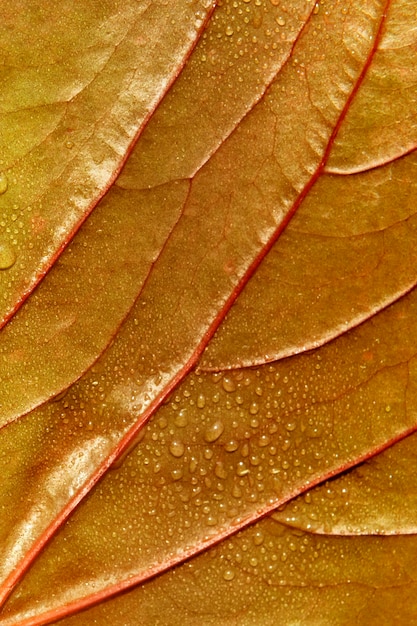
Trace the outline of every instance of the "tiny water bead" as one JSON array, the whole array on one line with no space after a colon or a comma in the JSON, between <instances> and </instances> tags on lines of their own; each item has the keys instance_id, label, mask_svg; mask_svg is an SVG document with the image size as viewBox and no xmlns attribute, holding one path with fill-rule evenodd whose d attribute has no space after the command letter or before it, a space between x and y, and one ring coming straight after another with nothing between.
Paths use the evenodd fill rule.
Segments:
<instances>
[{"instance_id":1,"label":"tiny water bead","mask_svg":"<svg viewBox=\"0 0 417 626\"><path fill-rule=\"evenodd\" d=\"M0 243L0 270L6 270L10 268L15 264L16 260L16 256L15 252L10 244L4 243Z\"/></svg>"}]
</instances>

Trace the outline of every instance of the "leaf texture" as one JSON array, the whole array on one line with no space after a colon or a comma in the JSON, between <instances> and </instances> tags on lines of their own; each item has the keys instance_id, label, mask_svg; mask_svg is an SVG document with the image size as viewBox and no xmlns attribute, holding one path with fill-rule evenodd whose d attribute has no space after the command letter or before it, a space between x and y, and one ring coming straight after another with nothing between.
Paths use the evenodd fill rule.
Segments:
<instances>
[{"instance_id":1,"label":"leaf texture","mask_svg":"<svg viewBox=\"0 0 417 626\"><path fill-rule=\"evenodd\" d=\"M2 84L0 147L2 155L0 269L8 271L1 275L1 319L5 322L34 288L119 172L133 142L174 78L194 43L211 2L186 3L176 0L167 4L148 0L122 2L89 0L80 7L68 0L56 3L19 0L12 10L6 4L1 10L2 64L5 68Z\"/></svg>"},{"instance_id":2,"label":"leaf texture","mask_svg":"<svg viewBox=\"0 0 417 626\"><path fill-rule=\"evenodd\" d=\"M415 377L413 371L417 348L415 327L417 291L413 293L350 333L314 352L270 365L224 375L191 373L168 404L160 409L137 447L125 460L121 467L110 472L43 553L16 593L16 606L31 607L34 602L41 612L38 623L45 623L42 613L60 617L57 607L65 612L76 609L88 589L87 603L130 586L185 559L280 506L300 492L369 456L417 428ZM25 624L25 607L8 622L6 604L4 624ZM63 430L62 422L51 431L51 437ZM49 600L51 580L58 591ZM351 435L358 420L362 423L360 432ZM390 328L390 333L382 342L381 337L385 328ZM13 596L9 611L15 612Z\"/></svg>"},{"instance_id":3,"label":"leaf texture","mask_svg":"<svg viewBox=\"0 0 417 626\"><path fill-rule=\"evenodd\" d=\"M372 613L374 624L415 620L415 486L407 477L415 462L413 444L417 427L415 201L415 12L411 0L311 2L300 0L223 0L214 2L90 2L81 8L63 2L47 15L46 6L20 0L14 36L8 33L2 49L9 70L0 140L5 146L4 174L0 176L4 222L0 241L5 321L22 305L0 334L0 465L1 625L82 624L258 624L295 623L313 625L360 623ZM57 21L55 42L36 44L31 65L24 55L37 26L49 31ZM20 125L30 131L20 143L6 139ZM67 73L56 62L69 56ZM22 184L38 173L38 185ZM12 24L5 8L5 29Z\"/></svg>"}]
</instances>

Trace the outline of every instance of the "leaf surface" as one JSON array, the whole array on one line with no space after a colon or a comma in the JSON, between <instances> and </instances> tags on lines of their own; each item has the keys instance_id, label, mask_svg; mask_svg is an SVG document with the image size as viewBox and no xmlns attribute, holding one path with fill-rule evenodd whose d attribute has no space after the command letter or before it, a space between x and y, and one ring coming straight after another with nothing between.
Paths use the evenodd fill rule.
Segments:
<instances>
[{"instance_id":1,"label":"leaf surface","mask_svg":"<svg viewBox=\"0 0 417 626\"><path fill-rule=\"evenodd\" d=\"M413 4L410 0L403 0L391 4L384 34L363 84L363 88L350 109L344 125L335 142L334 149L326 166L326 171L344 174L372 169L415 150L417 143L417 128L415 114L417 97L415 56L417 43L416 29L417 21Z\"/></svg>"},{"instance_id":2,"label":"leaf surface","mask_svg":"<svg viewBox=\"0 0 417 626\"><path fill-rule=\"evenodd\" d=\"M119 172L133 142L183 64L213 3L196 0L190 3L174 0L168 4L147 0L122 2L89 0L80 6L70 1L55 3L20 0L11 8L5 5L0 11L3 74L0 130L1 172L0 183L0 212L1 216L0 257L1 320L3 325L35 287Z\"/></svg>"},{"instance_id":3,"label":"leaf surface","mask_svg":"<svg viewBox=\"0 0 417 626\"><path fill-rule=\"evenodd\" d=\"M74 382L96 359L108 344L139 293L168 233L178 218L188 191L187 183L183 178L205 162L218 144L222 124L226 136L265 90L265 86L287 59L307 15L301 15L306 7L304 0L293 5L285 20L285 28L276 21L280 7L274 6L265 16L264 28L259 30L250 7L246 7L245 14L253 18L249 23L241 16L235 26L238 33L243 27L258 35L253 42L246 32L246 45L242 47L242 39L225 35L231 11L217 11L203 39L186 66L176 87L154 116L149 127L132 152L123 174L96 209L94 217L81 229L70 249L50 272L31 302L3 333L0 348L3 358L3 373L0 391L1 418L3 425L57 394ZM234 101L223 107L220 121L217 109L217 92L224 79L226 69L233 84ZM203 119L194 99L197 85L206 94L205 115ZM274 28L280 36L280 51L274 44L272 53L267 44L269 27ZM200 134L192 155L188 151L186 160L177 158L190 143L190 133L195 136L197 128ZM231 58L240 60L239 68L230 68ZM75 358L65 359L61 356L71 352ZM216 126L212 124L213 115L217 117ZM148 191L151 182L157 188ZM167 139L166 126L170 132Z\"/></svg>"},{"instance_id":4,"label":"leaf surface","mask_svg":"<svg viewBox=\"0 0 417 626\"><path fill-rule=\"evenodd\" d=\"M111 346L95 365L68 393L68 397L37 409L19 424L10 424L3 439L4 458L8 458L11 444L22 469L12 491L20 496L18 515L11 526L6 519L3 529L8 556L2 564L5 580L2 597L7 596L11 588L56 529L120 454L134 439L143 425L172 389L193 365L244 283L260 262L321 171L339 126L372 58L384 20L383 5L377 1L372 12L364 12L362 3L353 4L350 16L344 16L342 5L336 4L331 13L315 20L332 20L331 37L310 25L296 44L297 64L284 66L279 79L239 126L188 183L189 190L181 218L156 263L141 296ZM350 42L349 54L344 48L332 53L343 32ZM298 63L308 62L318 69L310 75L298 71ZM137 202L150 200L147 188L137 196ZM318 61L327 49L329 61L325 66ZM304 123L296 136L291 130L301 119ZM253 144L261 147L256 153L252 149ZM11 490L5 479L4 490Z\"/></svg>"},{"instance_id":5,"label":"leaf surface","mask_svg":"<svg viewBox=\"0 0 417 626\"><path fill-rule=\"evenodd\" d=\"M334 480L329 481L308 492L304 498L296 498L282 511L273 515L287 525L317 533L343 535L371 535L416 534L417 483L416 478L416 454L415 450L416 436L412 435L397 443L380 454Z\"/></svg>"},{"instance_id":6,"label":"leaf surface","mask_svg":"<svg viewBox=\"0 0 417 626\"><path fill-rule=\"evenodd\" d=\"M415 327L417 294L416 290L365 324L316 351L274 364L222 375L192 373L176 391L168 404L162 407L148 425L145 435L119 468L110 471L39 558L4 608L2 624L26 624L25 619L37 609L33 624L43 624L149 578L226 537L278 507L307 488L377 452L417 428L415 358L417 348ZM350 436L359 419L361 423L360 433ZM49 592L51 583L56 590L52 599ZM51 431L51 437L63 424Z\"/></svg>"},{"instance_id":7,"label":"leaf surface","mask_svg":"<svg viewBox=\"0 0 417 626\"><path fill-rule=\"evenodd\" d=\"M140 207L136 201L135 191L114 186L105 197L45 278L30 300L26 302L2 332L0 344L0 360L1 384L0 388L1 424L3 426L63 391L86 371L110 343L141 290L151 268L180 215L184 199L189 191L186 183L179 181L171 191L171 205L165 205L165 191L162 186L146 202L146 192Z\"/></svg>"},{"instance_id":8,"label":"leaf surface","mask_svg":"<svg viewBox=\"0 0 417 626\"><path fill-rule=\"evenodd\" d=\"M373 612L379 618L414 619L416 606L401 607L414 594L414 537L324 537L287 527L309 517L309 498L317 504L316 531L378 532L376 517L399 502L388 495L371 515L374 481L396 470L396 486L404 486L404 469L395 470L396 454L412 440L416 425L416 298L415 279L413 118L405 111L413 99L414 13L408 0L316 4L296 0L288 7L274 0L221 1L194 54L157 111L155 106L188 56L211 3L182 3L167 32L186 34L170 61L148 75L160 78L151 106L119 153L121 161L110 170L106 158L96 164L103 186L85 205L88 211L110 189L54 268L3 333L5 344L15 327L25 328L42 303L54 330L48 296L66 301L73 281L58 281L67 266L69 276L91 256L95 273L105 266L105 293L125 262L114 258L114 248L97 259L93 258L104 210L120 221L123 238L131 231L132 249L148 245L133 282L129 274L98 344L86 344L110 294L91 298L91 330L85 324L86 351L67 368L45 370L43 400L61 386L65 392L2 428L0 440L0 524L2 625L29 626L52 623L75 612L67 621L125 624L186 623L292 623L320 624L328 611L335 624ZM254 334L240 354L239 339L209 342L229 311L241 309L247 321L255 299L268 302L267 314L250 322L265 326L279 306L297 318L286 335L271 324L257 347ZM308 256L310 281L315 281L324 302L308 320L312 292L278 305L265 281L299 282ZM152 21L156 45L162 33L152 10L172 12L174 4L154 1L143 13L142 29ZM342 493L335 507L328 506L319 483L331 477ZM357 514L339 515L346 483L358 500ZM208 343L205 367L228 368L257 363L256 367L210 374L195 366ZM114 178L149 115L153 116L115 185ZM146 581L145 585L83 614L78 611ZM97 110L108 111L114 81L100 91ZM147 45L144 67L164 59ZM369 492L360 494L362 474L369 458ZM412 531L413 499L403 525L394 530ZM21 351L10 349L4 361L25 363ZM286 526L267 516L293 499L282 512ZM370 147L355 163L351 156L364 140ZM276 362L269 361L323 344L316 350ZM37 354L47 356L49 348L32 346L34 372ZM88 288L80 271L81 298L88 303ZM3 199L11 199L9 181L2 177ZM222 344L230 349L209 361L207 357ZM384 529L395 529L396 513L387 517ZM378 80L394 86L378 94ZM388 132L391 119L404 132ZM10 250L2 246L3 261L10 263ZM379 113L373 104L388 93ZM228 606L236 582L236 605ZM91 245L81 246L91 228ZM107 65L96 81L105 83ZM141 234L136 219L147 219ZM82 376L68 390L71 376ZM18 266L18 258L1 276Z\"/></svg>"},{"instance_id":9,"label":"leaf surface","mask_svg":"<svg viewBox=\"0 0 417 626\"><path fill-rule=\"evenodd\" d=\"M247 285L205 351L200 364L201 368L214 370L252 365L289 356L317 347L365 320L411 289L417 283L415 206L416 154L411 155L372 171L345 177L325 175L315 185L284 232Z\"/></svg>"},{"instance_id":10,"label":"leaf surface","mask_svg":"<svg viewBox=\"0 0 417 626\"><path fill-rule=\"evenodd\" d=\"M252 626L296 623L303 626L366 624L378 626L382 623L388 626L413 622L417 613L416 594L417 588L415 564L417 553L416 536L384 537L330 537L313 535L285 527L270 519L265 519L188 563L130 592L59 622L64 626L89 626L93 623L101 626L110 623L134 626L138 620L145 626L166 624L192 626L197 622L209 626Z\"/></svg>"}]
</instances>

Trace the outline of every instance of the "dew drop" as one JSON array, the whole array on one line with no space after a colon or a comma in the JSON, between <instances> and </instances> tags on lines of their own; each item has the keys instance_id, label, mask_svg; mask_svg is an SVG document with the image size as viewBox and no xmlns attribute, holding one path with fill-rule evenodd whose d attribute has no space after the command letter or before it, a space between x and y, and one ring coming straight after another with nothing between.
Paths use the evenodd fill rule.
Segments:
<instances>
[{"instance_id":1,"label":"dew drop","mask_svg":"<svg viewBox=\"0 0 417 626\"><path fill-rule=\"evenodd\" d=\"M233 30L233 29L229 24L226 28L225 32L227 36L232 36L234 31Z\"/></svg>"},{"instance_id":2,"label":"dew drop","mask_svg":"<svg viewBox=\"0 0 417 626\"><path fill-rule=\"evenodd\" d=\"M234 484L232 491L232 495L233 497L238 499L242 497L242 492L240 488L237 484Z\"/></svg>"},{"instance_id":3,"label":"dew drop","mask_svg":"<svg viewBox=\"0 0 417 626\"><path fill-rule=\"evenodd\" d=\"M298 425L294 422L288 422L285 426L286 430L291 432L295 430L297 426Z\"/></svg>"},{"instance_id":4,"label":"dew drop","mask_svg":"<svg viewBox=\"0 0 417 626\"><path fill-rule=\"evenodd\" d=\"M6 174L2 172L0 172L0 195L5 193L8 187L8 180Z\"/></svg>"},{"instance_id":5,"label":"dew drop","mask_svg":"<svg viewBox=\"0 0 417 626\"><path fill-rule=\"evenodd\" d=\"M268 435L262 435L259 440L258 443L259 446L262 447L269 445L270 441L270 437L269 439Z\"/></svg>"},{"instance_id":6,"label":"dew drop","mask_svg":"<svg viewBox=\"0 0 417 626\"><path fill-rule=\"evenodd\" d=\"M183 477L183 473L182 469L176 469L171 472L171 475L174 481L179 480Z\"/></svg>"},{"instance_id":7,"label":"dew drop","mask_svg":"<svg viewBox=\"0 0 417 626\"><path fill-rule=\"evenodd\" d=\"M199 394L197 398L197 407L201 409L205 407L206 401L205 402L205 397L203 394Z\"/></svg>"},{"instance_id":8,"label":"dew drop","mask_svg":"<svg viewBox=\"0 0 417 626\"><path fill-rule=\"evenodd\" d=\"M233 452L237 450L239 446L239 443L235 440L230 440L224 445L224 449L228 452Z\"/></svg>"},{"instance_id":9,"label":"dew drop","mask_svg":"<svg viewBox=\"0 0 417 626\"><path fill-rule=\"evenodd\" d=\"M222 381L222 385L225 391L228 392L232 392L236 390L236 385L234 379L230 376L225 376Z\"/></svg>"},{"instance_id":10,"label":"dew drop","mask_svg":"<svg viewBox=\"0 0 417 626\"><path fill-rule=\"evenodd\" d=\"M222 479L226 479L227 477L227 471L225 467L223 462L219 461L217 461L215 467L215 474L218 478Z\"/></svg>"},{"instance_id":11,"label":"dew drop","mask_svg":"<svg viewBox=\"0 0 417 626\"><path fill-rule=\"evenodd\" d=\"M211 443L215 441L220 437L224 430L224 423L218 420L207 427L204 434L204 438L206 442Z\"/></svg>"},{"instance_id":12,"label":"dew drop","mask_svg":"<svg viewBox=\"0 0 417 626\"><path fill-rule=\"evenodd\" d=\"M258 546L262 544L264 541L264 536L262 532L261 531L257 531L254 536L253 538L254 544Z\"/></svg>"},{"instance_id":13,"label":"dew drop","mask_svg":"<svg viewBox=\"0 0 417 626\"><path fill-rule=\"evenodd\" d=\"M205 459L207 460L211 460L213 456L213 449L211 448L205 448L203 454Z\"/></svg>"},{"instance_id":14,"label":"dew drop","mask_svg":"<svg viewBox=\"0 0 417 626\"><path fill-rule=\"evenodd\" d=\"M237 464L237 468L236 471L237 475L241 477L246 475L250 473L250 470L246 467L245 463L241 461Z\"/></svg>"},{"instance_id":15,"label":"dew drop","mask_svg":"<svg viewBox=\"0 0 417 626\"><path fill-rule=\"evenodd\" d=\"M235 572L231 569L228 569L224 571L223 576L224 580L228 581L232 581L233 580L235 576Z\"/></svg>"},{"instance_id":16,"label":"dew drop","mask_svg":"<svg viewBox=\"0 0 417 626\"><path fill-rule=\"evenodd\" d=\"M179 412L175 418L174 422L176 426L181 427L181 428L186 426L188 422L187 415L186 417L186 412L184 409L180 411Z\"/></svg>"},{"instance_id":17,"label":"dew drop","mask_svg":"<svg viewBox=\"0 0 417 626\"><path fill-rule=\"evenodd\" d=\"M174 457L179 458L183 456L185 449L184 443L178 440L173 440L171 443L169 448L170 452Z\"/></svg>"},{"instance_id":18,"label":"dew drop","mask_svg":"<svg viewBox=\"0 0 417 626\"><path fill-rule=\"evenodd\" d=\"M8 244L0 243L0 270L6 270L12 267L16 261L16 255L12 247Z\"/></svg>"}]
</instances>

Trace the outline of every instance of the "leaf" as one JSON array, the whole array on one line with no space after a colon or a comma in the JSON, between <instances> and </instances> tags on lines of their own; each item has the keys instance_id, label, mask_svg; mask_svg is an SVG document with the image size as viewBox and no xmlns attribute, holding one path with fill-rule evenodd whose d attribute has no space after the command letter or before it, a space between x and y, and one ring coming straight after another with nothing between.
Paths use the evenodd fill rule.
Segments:
<instances>
[{"instance_id":1,"label":"leaf","mask_svg":"<svg viewBox=\"0 0 417 626\"><path fill-rule=\"evenodd\" d=\"M277 2L220 2L200 42L157 111L151 102L152 117L115 184L112 177L131 150L133 138L120 153L122 160L88 206L95 209L41 285L2 333L4 355L15 355L20 373L32 350L29 393L10 388L13 407L5 410L0 441L1 486L2 624L47 624L77 612L69 620L125 623L176 623L165 597L187 600L181 571L203 580L204 600L193 594L187 616L212 623L257 623L257 619L314 622L310 611L317 583L336 590L320 613L332 612L332 623L360 613L380 588L394 621L395 587L413 591L413 576L407 576L414 548L413 537L371 538L312 537L297 528L284 528L271 514L291 500L281 515L301 510L296 496L318 499L323 527L336 532L332 509L321 503L318 484L341 473L342 491L347 470L373 457L389 470L389 456L416 430L414 361L416 352L413 199L413 120L405 115L398 94L413 98L414 17L408 1L336 3L330 7L294 1L289 9ZM378 128L360 134L358 114L372 117L379 77L394 84L388 99L404 132L385 135L386 150L374 151L388 105L384 102ZM48 302L71 300L76 277L61 268L78 266L83 314L77 315L72 330L82 348L72 360L62 322L68 314L61 306L55 321ZM95 259L100 218L105 225L109 215L120 218L120 234L110 233L112 246ZM148 245L114 303L110 291L136 246ZM263 555L261 533L270 534L269 549L283 557L286 543L302 556L279 569ZM49 363L47 342L57 321L63 354L72 363L60 369L58 352ZM267 610L276 589L293 585L306 590L279 605L278 614ZM104 272L103 287L90 295L85 283L89 259ZM323 302L310 317L312 290L305 287L305 263L320 286ZM179 68L193 47L201 2L188 6L193 40L186 36ZM324 556L314 571L307 567L301 544L291 537L301 538ZM146 585L83 615L78 611L146 581ZM353 515L353 521L339 517L340 524L354 524L365 533L376 527L373 519ZM371 147L358 169L347 156L363 141ZM161 81L167 88L177 69L161 57ZM290 290L276 298L276 284L299 282L300 300ZM381 570L393 548L399 550L399 567ZM132 231L132 243L118 256L117 237ZM97 342L93 331L109 306L113 309ZM253 575L260 584L251 604L244 601ZM231 613L224 605L235 583L239 598ZM341 600L349 593L352 576L358 589L347 609ZM222 567L241 539L243 556ZM250 323L262 326L262 334L238 335ZM363 551L374 559L370 573L363 572ZM164 11L173 10L171 4L151 2L147 8ZM35 355L44 368L37 388ZM397 528L394 515L387 526L400 533L407 525ZM264 309L257 321L251 315L253 308ZM36 313L44 307L46 328ZM353 196L350 203L337 201L344 194ZM38 334L40 349L29 339ZM281 327L274 319L281 308ZM201 368L223 370L212 375ZM238 369L256 363L256 369Z\"/></svg>"},{"instance_id":2,"label":"leaf","mask_svg":"<svg viewBox=\"0 0 417 626\"><path fill-rule=\"evenodd\" d=\"M4 575L16 580L51 534L137 434L144 423L186 372L193 366L205 344L232 303L245 277L261 259L266 245L271 245L288 217L301 199L302 184L311 186L327 150L335 129L304 96L314 88L317 100L326 106L328 88L318 75L311 85L288 69L287 89L299 95L289 111L286 95L278 85L268 93L268 100L261 101L192 180L180 220L156 263L143 292L112 346L70 392L69 398L40 407L21 426L9 431L15 449L21 450L21 462L37 480L38 472L33 473L33 466L41 463L40 484L36 484L36 505L23 503L9 540L12 559L5 562ZM272 147L270 138L259 153L249 154L250 147L259 132L267 133L276 128L276 116L281 111L288 119L288 126L278 127L276 142L294 141L288 131L292 118L311 114L311 133L321 132L322 151L313 150L303 138L296 151L288 153L289 167L295 167L299 178L292 189L284 175L277 177L275 164L267 158ZM316 48L316 32L307 30L297 47L300 58ZM350 95L344 90L339 93L339 110L332 103L329 115L335 125L340 122ZM351 69L351 88L356 87L361 78L362 64L348 59ZM364 62L373 51L371 38L365 46L361 38L356 52ZM66 419L69 425L58 438L44 437L52 428ZM263 197L256 188L260 185L271 187L269 206L263 206ZM232 171L229 164L236 162L243 150L245 156L244 167ZM369 33L376 32L380 22L367 16ZM136 200L149 202L149 190L139 190ZM337 73L339 58L334 57L329 70L333 78ZM21 527L31 524L32 536L26 537ZM350 19L363 20L359 6ZM283 159L277 142L274 158ZM330 50L332 42L325 37L322 44ZM299 155L308 170L300 171ZM255 187L252 172L260 169ZM214 197L217 201L216 212L210 210ZM12 583L8 581L3 587L6 595ZM343 27L336 12L334 24ZM65 469L74 465L76 459L77 472ZM247 217L243 231L241 225L246 210ZM7 436L4 440L5 450L10 444ZM29 481L23 482L27 494ZM357 41L353 32L352 46ZM175 266L175 281L171 274ZM303 157L299 149L307 151Z\"/></svg>"}]
</instances>

